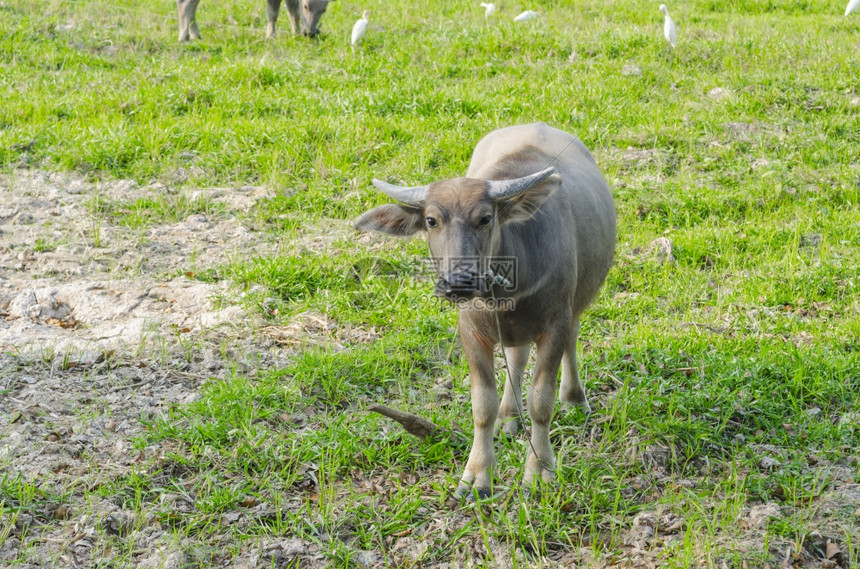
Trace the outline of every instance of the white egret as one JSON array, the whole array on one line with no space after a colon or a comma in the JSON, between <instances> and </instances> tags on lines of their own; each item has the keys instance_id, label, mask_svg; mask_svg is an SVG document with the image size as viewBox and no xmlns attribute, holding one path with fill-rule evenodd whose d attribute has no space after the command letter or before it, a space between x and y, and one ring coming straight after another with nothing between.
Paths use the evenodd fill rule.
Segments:
<instances>
[{"instance_id":1,"label":"white egret","mask_svg":"<svg viewBox=\"0 0 860 569\"><path fill-rule=\"evenodd\" d=\"M536 12L531 10L526 10L514 18L514 22L522 22L534 19L540 15Z\"/></svg>"},{"instance_id":2,"label":"white egret","mask_svg":"<svg viewBox=\"0 0 860 569\"><path fill-rule=\"evenodd\" d=\"M485 9L485 17L489 17L490 16L495 12L496 8L495 4L493 3L487 3L481 2L479 5Z\"/></svg>"},{"instance_id":3,"label":"white egret","mask_svg":"<svg viewBox=\"0 0 860 569\"><path fill-rule=\"evenodd\" d=\"M859 7L860 9L860 0L849 0L845 12L845 16L848 16L851 12L856 11Z\"/></svg>"},{"instance_id":4,"label":"white egret","mask_svg":"<svg viewBox=\"0 0 860 569\"><path fill-rule=\"evenodd\" d=\"M359 42L365 33L368 25L368 18L369 14L368 10L364 10L360 19L356 21L352 29L351 36L351 45L354 51L354 46Z\"/></svg>"},{"instance_id":5,"label":"white egret","mask_svg":"<svg viewBox=\"0 0 860 569\"><path fill-rule=\"evenodd\" d=\"M666 5L662 4L658 7L665 16L664 27L664 36L674 49L676 45L676 28L674 23L670 16Z\"/></svg>"}]
</instances>

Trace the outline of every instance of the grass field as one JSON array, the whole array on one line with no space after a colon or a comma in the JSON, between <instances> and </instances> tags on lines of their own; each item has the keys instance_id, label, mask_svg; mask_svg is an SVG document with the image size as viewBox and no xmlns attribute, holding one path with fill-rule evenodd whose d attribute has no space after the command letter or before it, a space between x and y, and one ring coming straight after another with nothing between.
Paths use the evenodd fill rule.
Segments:
<instances>
[{"instance_id":1,"label":"grass field","mask_svg":"<svg viewBox=\"0 0 860 569\"><path fill-rule=\"evenodd\" d=\"M323 35L315 41L290 36L285 12L278 39L265 41L263 0L204 0L197 12L203 40L180 45L173 2L1 1L0 10L0 163L7 172L22 168L81 172L94 179L127 178L188 188L265 185L276 195L245 215L245 224L281 245L278 255L241 258L193 278L228 282L273 324L288 324L304 313L318 316L365 339L308 341L279 369L244 369L204 385L198 399L157 417L142 417L148 428L136 447L169 449L158 459L98 487L67 490L91 500L108 498L171 530L187 567L226 566L268 538L290 538L312 546L277 558L260 556L259 566L532 566L619 565L674 567L860 566L860 83L860 13L843 18L844 5L820 0L694 0L668 7L680 31L674 51L663 41L659 1L502 2L490 21L475 1L334 1L322 21ZM538 120L574 133L592 150L615 195L619 230L615 266L582 324L580 365L594 414L555 417L553 435L559 466L555 484L532 496L520 492L525 439L497 440L496 497L476 505L449 503L468 452L467 436L420 441L365 408L379 402L413 412L451 429L471 433L467 370L454 329L457 314L434 298L422 240L360 239L340 226L385 198L369 186L373 177L412 185L462 175L476 141L495 128ZM198 214L219 216L217 204L181 199L103 203L94 195L91 215L137 228ZM69 496L0 473L0 545L14 530L16 516ZM105 537L102 567L132 566L137 546L128 534ZM363 8L372 13L365 41L352 53L347 36ZM314 234L330 239L325 255L298 246ZM515 25L511 18L527 7L541 12L539 20ZM758 524L749 513L773 503L776 514ZM184 496L189 507L168 507L160 495ZM10 565L27 565L29 535ZM671 259L655 250L658 237L671 242Z\"/></svg>"}]
</instances>

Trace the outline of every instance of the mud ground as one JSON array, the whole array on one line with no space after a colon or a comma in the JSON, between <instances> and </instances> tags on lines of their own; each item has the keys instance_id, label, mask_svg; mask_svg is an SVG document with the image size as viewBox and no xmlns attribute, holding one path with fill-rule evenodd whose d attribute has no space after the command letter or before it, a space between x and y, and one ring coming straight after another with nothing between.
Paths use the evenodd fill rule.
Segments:
<instances>
[{"instance_id":1,"label":"mud ground","mask_svg":"<svg viewBox=\"0 0 860 569\"><path fill-rule=\"evenodd\" d=\"M189 200L204 198L223 207L218 217L195 213L176 223L134 229L115 223L97 211L94 198L113 203L130 203L141 197L158 198L178 191L161 184L141 186L129 180L95 184L78 175L21 170L0 178L0 471L11 480L17 477L47 491L69 496L69 507L52 513L48 524L27 513L15 517L8 537L0 534L0 567L20 560L21 547L27 550L25 566L92 566L97 560L89 553L96 548L96 526L123 524L132 515L108 500L84 505L84 488L93 488L126 472L148 457L132 448L132 440L144 429L140 419L158 417L172 405L194 401L202 382L227 375L229 371L281 365L284 357L262 323L224 283L206 283L188 277L242 255L272 252L277 246L249 230L240 219L257 201L271 194L262 187L186 191ZM165 533L142 521L137 554L129 560L129 566L171 566L167 556L156 555ZM26 545L16 538L16 531L28 526ZM12 518L0 509L8 525Z\"/></svg>"}]
</instances>

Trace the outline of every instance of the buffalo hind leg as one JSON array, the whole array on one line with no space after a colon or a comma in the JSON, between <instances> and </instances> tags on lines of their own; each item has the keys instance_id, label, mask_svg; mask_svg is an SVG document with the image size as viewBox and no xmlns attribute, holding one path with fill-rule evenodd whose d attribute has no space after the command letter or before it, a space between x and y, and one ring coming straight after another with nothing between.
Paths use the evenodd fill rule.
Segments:
<instances>
[{"instance_id":1,"label":"buffalo hind leg","mask_svg":"<svg viewBox=\"0 0 860 569\"><path fill-rule=\"evenodd\" d=\"M520 428L521 415L523 412L522 383L525 368L527 364L530 351L530 345L525 346L505 348L504 352L508 369L504 370L507 378L505 384L497 422L498 429L503 433L509 436L515 436Z\"/></svg>"},{"instance_id":2,"label":"buffalo hind leg","mask_svg":"<svg viewBox=\"0 0 860 569\"><path fill-rule=\"evenodd\" d=\"M276 29L276 23L279 15L281 0L267 0L267 24L266 35L267 39L271 39L275 37Z\"/></svg>"},{"instance_id":3,"label":"buffalo hind leg","mask_svg":"<svg viewBox=\"0 0 860 569\"><path fill-rule=\"evenodd\" d=\"M550 423L553 416L557 378L560 364L567 345L565 340L566 332L551 331L538 338L534 377L528 391L528 409L532 424L531 442L525 467L524 482L529 485L539 481L549 482L553 480L555 469L555 457L550 440Z\"/></svg>"},{"instance_id":4,"label":"buffalo hind leg","mask_svg":"<svg viewBox=\"0 0 860 569\"><path fill-rule=\"evenodd\" d=\"M189 41L189 39L200 39L200 35L196 20L196 10L200 0L177 0L177 6L179 21L179 42Z\"/></svg>"},{"instance_id":5,"label":"buffalo hind leg","mask_svg":"<svg viewBox=\"0 0 860 569\"><path fill-rule=\"evenodd\" d=\"M499 399L493 371L493 345L479 339L464 324L461 315L460 336L470 369L471 399L474 429L472 448L456 493L457 497L487 497L491 494L493 465L495 461L493 444L494 428L499 406Z\"/></svg>"},{"instance_id":6,"label":"buffalo hind leg","mask_svg":"<svg viewBox=\"0 0 860 569\"><path fill-rule=\"evenodd\" d=\"M571 329L572 335L568 346L565 351L562 361L562 373L561 382L559 390L559 398L566 406L577 407L587 414L591 412L584 388L580 380L578 371L576 354L578 333L580 325L578 317L574 319Z\"/></svg>"}]
</instances>

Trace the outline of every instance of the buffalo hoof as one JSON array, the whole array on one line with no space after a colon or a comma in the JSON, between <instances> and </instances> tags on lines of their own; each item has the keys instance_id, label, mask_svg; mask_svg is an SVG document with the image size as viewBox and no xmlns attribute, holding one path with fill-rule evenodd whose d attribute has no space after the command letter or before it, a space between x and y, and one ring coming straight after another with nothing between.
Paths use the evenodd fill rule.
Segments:
<instances>
[{"instance_id":1,"label":"buffalo hoof","mask_svg":"<svg viewBox=\"0 0 860 569\"><path fill-rule=\"evenodd\" d=\"M535 481L530 484L521 486L521 492L524 499L531 500L540 500L545 483Z\"/></svg>"},{"instance_id":2,"label":"buffalo hoof","mask_svg":"<svg viewBox=\"0 0 860 569\"><path fill-rule=\"evenodd\" d=\"M470 502L474 502L477 500L489 498L492 495L490 489L486 488L478 488L464 485L460 485L454 494L454 496L459 502L465 499Z\"/></svg>"},{"instance_id":3,"label":"buffalo hoof","mask_svg":"<svg viewBox=\"0 0 860 569\"><path fill-rule=\"evenodd\" d=\"M520 428L519 420L516 418L512 418L508 419L497 421L496 427L497 433L508 437L509 438L514 438L518 435Z\"/></svg>"},{"instance_id":4,"label":"buffalo hoof","mask_svg":"<svg viewBox=\"0 0 860 569\"><path fill-rule=\"evenodd\" d=\"M587 416L590 416L592 412L591 406L589 404L587 400L581 401L568 401L562 400L563 405L566 411L571 412L578 410Z\"/></svg>"}]
</instances>

